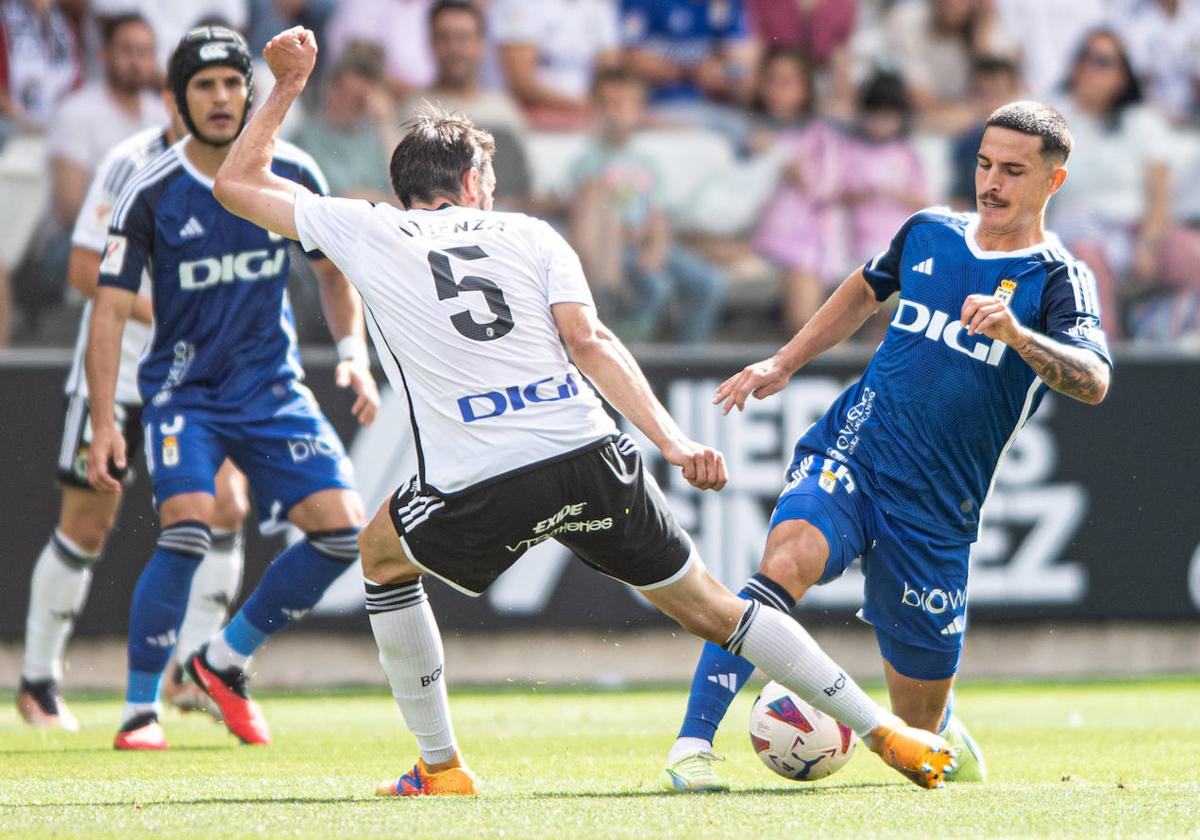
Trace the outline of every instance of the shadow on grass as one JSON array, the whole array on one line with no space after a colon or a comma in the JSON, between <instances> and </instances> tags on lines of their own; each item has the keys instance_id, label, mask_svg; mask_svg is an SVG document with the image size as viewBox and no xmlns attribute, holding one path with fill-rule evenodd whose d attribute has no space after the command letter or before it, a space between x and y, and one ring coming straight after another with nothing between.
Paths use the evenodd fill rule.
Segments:
<instances>
[{"instance_id":1,"label":"shadow on grass","mask_svg":"<svg viewBox=\"0 0 1200 840\"><path fill-rule=\"evenodd\" d=\"M744 788L722 793L690 794L693 798L698 797L707 800L719 800L723 798L741 798L749 796L766 796L783 797L845 794L871 789L888 789L900 787L894 783L880 782L860 782L849 784L824 786L766 787ZM566 793L539 792L529 795L535 799L612 799L635 798L680 798L681 794L661 790L641 789L620 791L598 791L594 792L578 791Z\"/></svg>"},{"instance_id":2,"label":"shadow on grass","mask_svg":"<svg viewBox=\"0 0 1200 840\"><path fill-rule=\"evenodd\" d=\"M12 755L47 755L61 753L107 753L114 754L120 752L111 746L73 746L57 744L53 744L53 753L47 747L10 749L0 748L0 757ZM189 746L172 746L168 751L143 751L146 752L162 752L167 753L216 751L229 749L228 745L193 745Z\"/></svg>"}]
</instances>

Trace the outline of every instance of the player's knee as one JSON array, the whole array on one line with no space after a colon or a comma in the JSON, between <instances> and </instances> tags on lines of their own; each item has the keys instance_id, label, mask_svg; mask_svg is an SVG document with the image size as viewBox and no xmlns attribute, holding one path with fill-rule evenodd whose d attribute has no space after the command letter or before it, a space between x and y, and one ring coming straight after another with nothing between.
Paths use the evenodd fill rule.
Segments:
<instances>
[{"instance_id":1,"label":"player's knee","mask_svg":"<svg viewBox=\"0 0 1200 840\"><path fill-rule=\"evenodd\" d=\"M228 531L239 531L249 512L249 501L244 491L240 488L227 490L222 487L223 492L218 493L212 518L212 526L216 529Z\"/></svg>"},{"instance_id":2,"label":"player's knee","mask_svg":"<svg viewBox=\"0 0 1200 840\"><path fill-rule=\"evenodd\" d=\"M827 540L818 528L803 520L793 520L777 526L771 533L759 571L784 588L795 601L799 601L810 587L820 580L828 561L829 551Z\"/></svg>"}]
</instances>

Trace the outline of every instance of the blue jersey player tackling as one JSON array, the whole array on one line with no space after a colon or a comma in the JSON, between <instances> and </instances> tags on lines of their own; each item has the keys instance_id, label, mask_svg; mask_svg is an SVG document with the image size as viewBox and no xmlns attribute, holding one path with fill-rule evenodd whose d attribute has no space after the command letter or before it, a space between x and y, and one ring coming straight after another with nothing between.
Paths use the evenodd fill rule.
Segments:
<instances>
[{"instance_id":1,"label":"blue jersey player tackling","mask_svg":"<svg viewBox=\"0 0 1200 840\"><path fill-rule=\"evenodd\" d=\"M968 556L999 462L1049 388L1088 403L1100 403L1108 389L1111 362L1103 333L1093 277L1043 226L1044 205L1064 182L1072 138L1062 115L1038 102L1017 102L997 110L990 116L978 154L976 215L929 209L910 217L886 250L848 278L812 320L773 357L743 370L718 387L715 402L741 410L749 397L765 398L781 390L796 370L855 331L892 294L899 297L888 332L864 373L797 442L788 480L774 510L762 565L739 594L767 606L789 612L810 587L840 576L854 559L861 558L866 581L861 616L874 626L894 712L911 725L942 734L960 753L957 769L947 779L984 780L983 756L952 712L952 688L966 629ZM734 695L754 670L745 660L708 643L697 668L683 725L661 780L667 790L686 792L728 789L713 768L712 741Z\"/></svg>"},{"instance_id":2,"label":"blue jersey player tackling","mask_svg":"<svg viewBox=\"0 0 1200 840\"><path fill-rule=\"evenodd\" d=\"M89 478L100 491L118 489L109 467L124 468L125 445L111 418L121 335L145 267L150 271L155 331L139 367L146 454L161 522L159 545L139 580L131 609L126 707L114 745L120 749L164 749L167 741L157 720L159 684L180 627L193 574L211 539L215 473L227 456L246 472L265 532L290 522L307 535L275 559L251 597L223 631L187 661L189 674L219 707L230 730L245 743L269 744L269 727L244 687L248 658L270 636L304 614L357 556L356 537L365 517L362 503L353 488L350 464L337 436L304 386L286 288L289 260L286 241L225 211L212 196L212 179L244 125L252 93L251 60L244 38L226 28L204 27L190 31L178 45L169 65L168 84L191 136L170 148L129 182L116 203L103 258L87 356L94 438L88 464ZM353 386L357 396L354 411L361 423L372 421L379 399L366 363L361 304L343 277L323 258L315 264L321 280L321 299L334 337L339 340L339 384ZM273 161L274 172L315 192L324 192L323 180L313 161L294 147L283 147Z\"/></svg>"}]
</instances>

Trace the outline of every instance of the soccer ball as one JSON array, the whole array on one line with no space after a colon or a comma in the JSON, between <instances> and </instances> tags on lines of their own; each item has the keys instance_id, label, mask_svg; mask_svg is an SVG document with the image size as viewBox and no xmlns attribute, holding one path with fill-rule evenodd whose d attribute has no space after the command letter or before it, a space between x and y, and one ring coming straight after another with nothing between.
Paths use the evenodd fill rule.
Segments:
<instances>
[{"instance_id":1,"label":"soccer ball","mask_svg":"<svg viewBox=\"0 0 1200 840\"><path fill-rule=\"evenodd\" d=\"M751 710L749 732L753 748L761 761L779 776L798 781L811 781L829 776L845 765L853 754L857 739L852 730L815 708L780 684L771 681L760 692Z\"/></svg>"}]
</instances>

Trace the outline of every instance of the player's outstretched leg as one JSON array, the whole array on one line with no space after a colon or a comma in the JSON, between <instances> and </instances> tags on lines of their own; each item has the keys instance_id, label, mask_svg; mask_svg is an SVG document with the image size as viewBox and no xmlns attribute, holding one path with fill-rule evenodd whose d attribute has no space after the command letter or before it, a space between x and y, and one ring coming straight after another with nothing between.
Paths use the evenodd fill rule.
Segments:
<instances>
[{"instance_id":1,"label":"player's outstretched leg","mask_svg":"<svg viewBox=\"0 0 1200 840\"><path fill-rule=\"evenodd\" d=\"M125 703L120 730L114 740L114 747L123 750L165 749L167 745L164 733L158 721L159 712L158 697L162 675L170 659L184 615L192 577L211 544L211 534L207 525L197 520L183 520L164 527L160 534L157 548L143 572L135 589L131 611L128 650L129 667Z\"/></svg>"},{"instance_id":2,"label":"player's outstretched leg","mask_svg":"<svg viewBox=\"0 0 1200 840\"><path fill-rule=\"evenodd\" d=\"M224 630L189 658L187 665L190 676L218 706L228 729L245 744L267 745L271 739L269 726L258 705L250 696L246 683L246 670L251 657L268 639L305 614L318 602L325 591L357 557L357 526L310 533L281 553L271 564L249 599Z\"/></svg>"},{"instance_id":3,"label":"player's outstretched leg","mask_svg":"<svg viewBox=\"0 0 1200 840\"><path fill-rule=\"evenodd\" d=\"M748 659L775 680L831 716L851 727L885 762L919 786L929 788L943 787L945 772L955 766L953 754L947 742L932 733L914 729L870 699L853 680L839 668L796 621L774 609L762 609L758 602L738 599L709 574L698 559L686 575L676 583L643 593L661 610L678 621L686 630L711 641L721 639L723 648Z\"/></svg>"},{"instance_id":4,"label":"player's outstretched leg","mask_svg":"<svg viewBox=\"0 0 1200 840\"><path fill-rule=\"evenodd\" d=\"M377 785L376 794L383 796L450 795L475 795L479 789L477 779L461 758L456 745L447 697L443 642L417 570L404 555L390 513L387 502L363 531L360 543L366 590L366 604L381 663L407 727L417 739L421 757L411 771Z\"/></svg>"},{"instance_id":5,"label":"player's outstretched leg","mask_svg":"<svg viewBox=\"0 0 1200 840\"><path fill-rule=\"evenodd\" d=\"M717 729L733 700L754 671L754 664L710 642L706 642L695 671L689 695L686 714L677 739L671 749L659 783L664 789L676 792L720 792L728 790L728 786L719 776L714 765L721 758L713 753L713 743ZM796 605L785 589L761 573L753 576L738 594L739 599L752 600L787 613Z\"/></svg>"}]
</instances>

